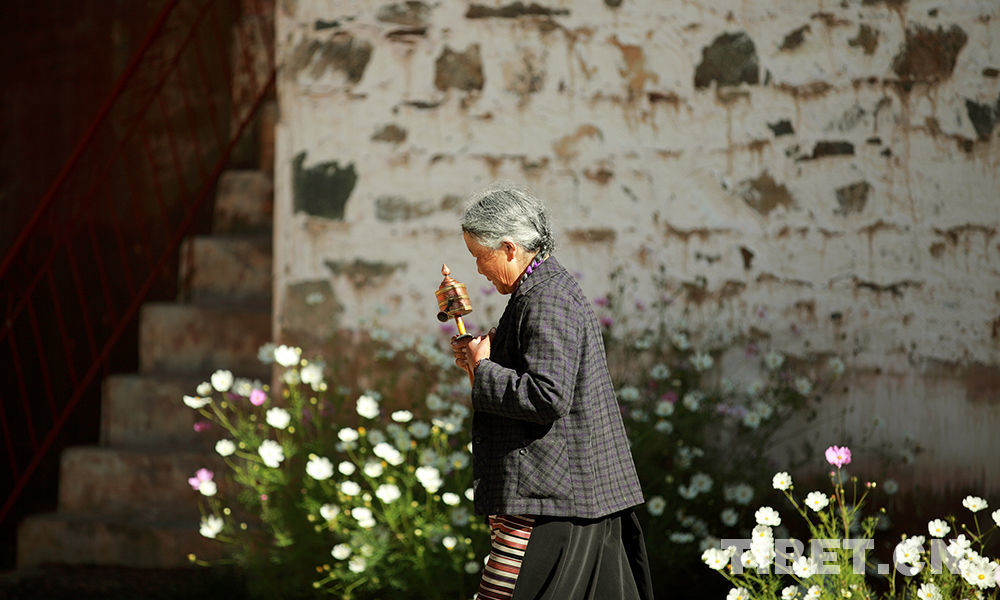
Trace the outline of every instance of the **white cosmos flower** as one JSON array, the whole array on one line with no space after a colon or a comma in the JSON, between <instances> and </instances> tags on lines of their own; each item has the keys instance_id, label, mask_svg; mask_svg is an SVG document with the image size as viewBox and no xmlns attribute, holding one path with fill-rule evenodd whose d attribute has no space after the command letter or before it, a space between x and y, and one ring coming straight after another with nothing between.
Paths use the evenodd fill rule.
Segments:
<instances>
[{"instance_id":1,"label":"white cosmos flower","mask_svg":"<svg viewBox=\"0 0 1000 600\"><path fill-rule=\"evenodd\" d=\"M300 378L303 383L310 385L313 389L318 391L319 386L323 383L323 372L324 364L317 362L311 362L302 368L300 372Z\"/></svg>"},{"instance_id":2,"label":"white cosmos flower","mask_svg":"<svg viewBox=\"0 0 1000 600\"><path fill-rule=\"evenodd\" d=\"M458 495L452 492L447 492L442 494L442 501L447 505L452 506L456 506L460 503L461 499Z\"/></svg>"},{"instance_id":3,"label":"white cosmos flower","mask_svg":"<svg viewBox=\"0 0 1000 600\"><path fill-rule=\"evenodd\" d=\"M312 455L306 465L306 471L309 476L316 480L320 481L328 479L332 476L334 472L333 465L329 458Z\"/></svg>"},{"instance_id":4,"label":"white cosmos flower","mask_svg":"<svg viewBox=\"0 0 1000 600\"><path fill-rule=\"evenodd\" d=\"M805 500L805 504L810 508L816 512L818 512L825 508L829 503L829 499L824 493L817 491L813 491L808 494Z\"/></svg>"},{"instance_id":5,"label":"white cosmos flower","mask_svg":"<svg viewBox=\"0 0 1000 600\"><path fill-rule=\"evenodd\" d=\"M382 475L384 471L384 467L380 461L367 461L363 469L364 474L371 478L376 478Z\"/></svg>"},{"instance_id":6,"label":"white cosmos flower","mask_svg":"<svg viewBox=\"0 0 1000 600\"><path fill-rule=\"evenodd\" d=\"M670 377L671 372L669 368L665 365L661 363L657 363L651 370L650 375L653 379L659 381L664 380Z\"/></svg>"},{"instance_id":7,"label":"white cosmos flower","mask_svg":"<svg viewBox=\"0 0 1000 600\"><path fill-rule=\"evenodd\" d=\"M804 396L808 396L812 390L812 382L808 378L804 377L796 377L794 384L796 389L800 394Z\"/></svg>"},{"instance_id":8,"label":"white cosmos flower","mask_svg":"<svg viewBox=\"0 0 1000 600\"><path fill-rule=\"evenodd\" d=\"M943 600L940 592L936 585L930 582L923 583L917 591L916 595L919 600Z\"/></svg>"},{"instance_id":9,"label":"white cosmos flower","mask_svg":"<svg viewBox=\"0 0 1000 600\"><path fill-rule=\"evenodd\" d=\"M285 409L278 407L273 407L266 412L265 419L267 424L277 429L284 429L290 424L290 414Z\"/></svg>"},{"instance_id":10,"label":"white cosmos flower","mask_svg":"<svg viewBox=\"0 0 1000 600\"><path fill-rule=\"evenodd\" d=\"M280 365L287 368L297 365L299 363L301 356L301 349L297 347L292 347L285 345L281 345L276 348L273 353L275 361Z\"/></svg>"},{"instance_id":11,"label":"white cosmos flower","mask_svg":"<svg viewBox=\"0 0 1000 600\"><path fill-rule=\"evenodd\" d=\"M990 515L996 524L997 527L1000 527L1000 509L999 509L995 511Z\"/></svg>"},{"instance_id":12,"label":"white cosmos flower","mask_svg":"<svg viewBox=\"0 0 1000 600\"><path fill-rule=\"evenodd\" d=\"M207 496L214 496L217 492L217 484L211 480L200 482L198 490L202 495Z\"/></svg>"},{"instance_id":13,"label":"white cosmos flower","mask_svg":"<svg viewBox=\"0 0 1000 600\"><path fill-rule=\"evenodd\" d=\"M682 333L675 333L671 335L671 340L675 347L680 350L688 350L691 346L689 340L686 334Z\"/></svg>"},{"instance_id":14,"label":"white cosmos flower","mask_svg":"<svg viewBox=\"0 0 1000 600\"><path fill-rule=\"evenodd\" d=\"M374 445L373 452L377 457L381 458L391 465L397 466L404 461L404 457L395 446L385 442Z\"/></svg>"},{"instance_id":15,"label":"white cosmos flower","mask_svg":"<svg viewBox=\"0 0 1000 600\"><path fill-rule=\"evenodd\" d=\"M753 488L749 485L745 483L741 483L733 486L727 486L724 490L724 495L726 500L736 502L737 504L746 505L752 500L754 493Z\"/></svg>"},{"instance_id":16,"label":"white cosmos flower","mask_svg":"<svg viewBox=\"0 0 1000 600\"><path fill-rule=\"evenodd\" d=\"M359 437L357 430L349 427L345 427L340 429L338 433L338 439L343 442L348 443L356 441Z\"/></svg>"},{"instance_id":17,"label":"white cosmos flower","mask_svg":"<svg viewBox=\"0 0 1000 600\"><path fill-rule=\"evenodd\" d=\"M654 516L661 516L663 513L666 506L666 500L661 496L657 495L650 498L647 502L647 508L650 514Z\"/></svg>"},{"instance_id":18,"label":"white cosmos flower","mask_svg":"<svg viewBox=\"0 0 1000 600\"><path fill-rule=\"evenodd\" d=\"M701 558L708 567L716 570L720 570L730 563L730 553L720 548L708 548L702 553Z\"/></svg>"},{"instance_id":19,"label":"white cosmos flower","mask_svg":"<svg viewBox=\"0 0 1000 600\"><path fill-rule=\"evenodd\" d=\"M757 413L762 420L768 419L773 413L773 409L771 405L766 402L761 400L754 403L753 408L753 412Z\"/></svg>"},{"instance_id":20,"label":"white cosmos flower","mask_svg":"<svg viewBox=\"0 0 1000 600\"><path fill-rule=\"evenodd\" d=\"M743 416L742 423L747 427L751 429L755 429L760 426L761 420L761 415L754 411L749 411Z\"/></svg>"},{"instance_id":21,"label":"white cosmos flower","mask_svg":"<svg viewBox=\"0 0 1000 600\"><path fill-rule=\"evenodd\" d=\"M457 538L453 536L445 536L442 540L442 545L449 551L454 549L457 544Z\"/></svg>"},{"instance_id":22,"label":"white cosmos flower","mask_svg":"<svg viewBox=\"0 0 1000 600\"><path fill-rule=\"evenodd\" d=\"M712 478L707 474L699 472L692 477L689 485L699 493L706 493L712 490L713 482Z\"/></svg>"},{"instance_id":23,"label":"white cosmos flower","mask_svg":"<svg viewBox=\"0 0 1000 600\"><path fill-rule=\"evenodd\" d=\"M366 569L367 563L365 558L360 556L354 556L349 559L348 567L350 571L357 574L362 573Z\"/></svg>"},{"instance_id":24,"label":"white cosmos flower","mask_svg":"<svg viewBox=\"0 0 1000 600\"><path fill-rule=\"evenodd\" d=\"M837 357L833 357L828 361L828 365L831 371L837 377L843 374L845 370L845 366L842 360Z\"/></svg>"},{"instance_id":25,"label":"white cosmos flower","mask_svg":"<svg viewBox=\"0 0 1000 600\"><path fill-rule=\"evenodd\" d=\"M451 510L450 517L452 524L458 527L463 527L469 523L469 510L465 507L458 507Z\"/></svg>"},{"instance_id":26,"label":"white cosmos flower","mask_svg":"<svg viewBox=\"0 0 1000 600\"><path fill-rule=\"evenodd\" d=\"M637 401L640 397L640 393L638 389L632 386L627 386L620 389L618 394L619 399L623 402L633 402Z\"/></svg>"},{"instance_id":27,"label":"white cosmos flower","mask_svg":"<svg viewBox=\"0 0 1000 600\"><path fill-rule=\"evenodd\" d=\"M291 369L284 372L282 376L282 381L286 384L290 386L294 386L299 384L301 380L298 370Z\"/></svg>"},{"instance_id":28,"label":"white cosmos flower","mask_svg":"<svg viewBox=\"0 0 1000 600\"><path fill-rule=\"evenodd\" d=\"M944 520L938 519L928 522L928 529L931 536L938 538L942 538L950 532L950 527ZM1000 513L1000 511L996 512Z\"/></svg>"},{"instance_id":29,"label":"white cosmos flower","mask_svg":"<svg viewBox=\"0 0 1000 600\"><path fill-rule=\"evenodd\" d=\"M785 587L782 591L781 596L782 600L795 600L798 596L798 587L793 585Z\"/></svg>"},{"instance_id":30,"label":"white cosmos flower","mask_svg":"<svg viewBox=\"0 0 1000 600\"><path fill-rule=\"evenodd\" d=\"M720 514L720 518L724 525L729 526L733 526L737 523L738 519L738 513L734 509L730 508L725 508Z\"/></svg>"},{"instance_id":31,"label":"white cosmos flower","mask_svg":"<svg viewBox=\"0 0 1000 600\"><path fill-rule=\"evenodd\" d=\"M370 508L364 507L356 507L351 510L352 517L359 521L369 520L373 518L373 514Z\"/></svg>"},{"instance_id":32,"label":"white cosmos flower","mask_svg":"<svg viewBox=\"0 0 1000 600\"><path fill-rule=\"evenodd\" d=\"M401 493L398 487L392 484L382 484L376 490L375 494L383 503L390 503L400 498Z\"/></svg>"},{"instance_id":33,"label":"white cosmos flower","mask_svg":"<svg viewBox=\"0 0 1000 600\"><path fill-rule=\"evenodd\" d=\"M474 501L474 492L473 488L467 488L465 492L464 493L465 497L471 502Z\"/></svg>"},{"instance_id":34,"label":"white cosmos flower","mask_svg":"<svg viewBox=\"0 0 1000 600\"><path fill-rule=\"evenodd\" d=\"M351 549L349 545L345 543L341 543L333 547L331 554L335 559L340 560L344 560L348 558L351 554Z\"/></svg>"},{"instance_id":35,"label":"white cosmos flower","mask_svg":"<svg viewBox=\"0 0 1000 600\"><path fill-rule=\"evenodd\" d=\"M432 393L426 397L426 404L427 408L433 411L442 410L447 406L445 402L439 395Z\"/></svg>"},{"instance_id":36,"label":"white cosmos flower","mask_svg":"<svg viewBox=\"0 0 1000 600\"><path fill-rule=\"evenodd\" d=\"M970 495L965 498L962 503L964 507L975 513L988 507L988 504L986 500L982 498Z\"/></svg>"},{"instance_id":37,"label":"white cosmos flower","mask_svg":"<svg viewBox=\"0 0 1000 600\"><path fill-rule=\"evenodd\" d=\"M353 474L356 470L356 466L351 462L347 461L343 461L338 464L338 471L345 476L349 476Z\"/></svg>"},{"instance_id":38,"label":"white cosmos flower","mask_svg":"<svg viewBox=\"0 0 1000 600\"><path fill-rule=\"evenodd\" d=\"M236 448L236 444L232 440L226 439L220 439L215 445L215 451L220 455L224 457L234 454Z\"/></svg>"},{"instance_id":39,"label":"white cosmos flower","mask_svg":"<svg viewBox=\"0 0 1000 600\"><path fill-rule=\"evenodd\" d=\"M807 591L804 600L819 600L822 590L819 586L813 584Z\"/></svg>"},{"instance_id":40,"label":"white cosmos flower","mask_svg":"<svg viewBox=\"0 0 1000 600\"><path fill-rule=\"evenodd\" d=\"M431 431L430 427L427 423L420 421L412 423L409 427L409 431L412 436L417 439L424 439L429 436Z\"/></svg>"},{"instance_id":41,"label":"white cosmos flower","mask_svg":"<svg viewBox=\"0 0 1000 600\"><path fill-rule=\"evenodd\" d=\"M817 563L811 558L803 556L801 556L792 563L792 569L796 576L805 579L811 577L817 573L818 567Z\"/></svg>"},{"instance_id":42,"label":"white cosmos flower","mask_svg":"<svg viewBox=\"0 0 1000 600\"><path fill-rule=\"evenodd\" d=\"M341 483L340 487L340 491L344 494L348 496L355 496L360 494L361 490L360 485L353 481L348 480Z\"/></svg>"},{"instance_id":43,"label":"white cosmos flower","mask_svg":"<svg viewBox=\"0 0 1000 600\"><path fill-rule=\"evenodd\" d=\"M714 360L711 355L704 353L699 353L690 358L691 362L694 369L701 372L706 371L714 365Z\"/></svg>"},{"instance_id":44,"label":"white cosmos flower","mask_svg":"<svg viewBox=\"0 0 1000 600\"><path fill-rule=\"evenodd\" d=\"M961 559L965 557L967 552L971 546L971 542L966 538L964 534L960 534L948 543L947 550L955 559Z\"/></svg>"},{"instance_id":45,"label":"white cosmos flower","mask_svg":"<svg viewBox=\"0 0 1000 600\"><path fill-rule=\"evenodd\" d=\"M759 379L757 379L747 386L746 391L747 395L751 397L755 397L760 395L765 389L765 385L763 381Z\"/></svg>"},{"instance_id":46,"label":"white cosmos flower","mask_svg":"<svg viewBox=\"0 0 1000 600\"><path fill-rule=\"evenodd\" d=\"M425 489L431 493L436 493L443 483L439 469L432 466L422 466L417 468L415 473L418 480Z\"/></svg>"},{"instance_id":47,"label":"white cosmos flower","mask_svg":"<svg viewBox=\"0 0 1000 600\"><path fill-rule=\"evenodd\" d=\"M673 431L673 424L669 421L664 420L660 420L654 425L654 429L658 432L668 434Z\"/></svg>"},{"instance_id":48,"label":"white cosmos flower","mask_svg":"<svg viewBox=\"0 0 1000 600\"><path fill-rule=\"evenodd\" d=\"M257 354L258 359L261 363L270 364L274 362L274 354L276 347L275 343L269 342L259 346Z\"/></svg>"},{"instance_id":49,"label":"white cosmos flower","mask_svg":"<svg viewBox=\"0 0 1000 600\"><path fill-rule=\"evenodd\" d=\"M689 392L685 394L682 400L682 404L688 409L692 411L698 411L703 395L700 391L695 391L693 392Z\"/></svg>"},{"instance_id":50,"label":"white cosmos flower","mask_svg":"<svg viewBox=\"0 0 1000 600\"><path fill-rule=\"evenodd\" d=\"M658 416L663 417L667 417L672 416L675 410L674 404L667 400L661 400L656 404L654 413Z\"/></svg>"},{"instance_id":51,"label":"white cosmos flower","mask_svg":"<svg viewBox=\"0 0 1000 600\"><path fill-rule=\"evenodd\" d=\"M202 382L196 387L196 391L197 395L202 397L211 395L213 391L212 385L208 382Z\"/></svg>"},{"instance_id":52,"label":"white cosmos flower","mask_svg":"<svg viewBox=\"0 0 1000 600\"><path fill-rule=\"evenodd\" d=\"M201 520L200 524L199 533L206 538L214 539L222 530L224 526L224 522L221 517L214 515L208 515Z\"/></svg>"},{"instance_id":53,"label":"white cosmos flower","mask_svg":"<svg viewBox=\"0 0 1000 600\"><path fill-rule=\"evenodd\" d=\"M750 600L750 593L744 588L738 587L730 590L727 595L726 600Z\"/></svg>"},{"instance_id":54,"label":"white cosmos flower","mask_svg":"<svg viewBox=\"0 0 1000 600\"><path fill-rule=\"evenodd\" d=\"M469 561L465 563L464 569L467 574L474 574L478 572L480 567L478 562L474 561Z\"/></svg>"},{"instance_id":55,"label":"white cosmos flower","mask_svg":"<svg viewBox=\"0 0 1000 600\"><path fill-rule=\"evenodd\" d=\"M413 416L412 412L405 410L396 410L391 415L392 420L399 423L406 423L412 420Z\"/></svg>"},{"instance_id":56,"label":"white cosmos flower","mask_svg":"<svg viewBox=\"0 0 1000 600\"><path fill-rule=\"evenodd\" d=\"M331 521L335 518L340 514L340 510L339 506L332 504L326 503L328 504L323 504L320 508L320 515L327 521Z\"/></svg>"},{"instance_id":57,"label":"white cosmos flower","mask_svg":"<svg viewBox=\"0 0 1000 600\"><path fill-rule=\"evenodd\" d=\"M792 484L792 479L787 472L780 472L773 475L772 484L773 488L777 490L788 490Z\"/></svg>"},{"instance_id":58,"label":"white cosmos flower","mask_svg":"<svg viewBox=\"0 0 1000 600\"><path fill-rule=\"evenodd\" d=\"M265 465L271 468L277 468L284 459L284 453L282 447L276 441L268 439L263 441L259 447L258 452L262 459Z\"/></svg>"},{"instance_id":59,"label":"white cosmos flower","mask_svg":"<svg viewBox=\"0 0 1000 600\"><path fill-rule=\"evenodd\" d=\"M785 357L780 353L772 350L767 353L764 358L765 364L768 369L773 371L779 368L784 363Z\"/></svg>"},{"instance_id":60,"label":"white cosmos flower","mask_svg":"<svg viewBox=\"0 0 1000 600\"><path fill-rule=\"evenodd\" d=\"M207 405L212 401L210 397L208 398L203 397L199 396L194 396L184 395L183 400L184 404L193 409L198 409L202 408Z\"/></svg>"},{"instance_id":61,"label":"white cosmos flower","mask_svg":"<svg viewBox=\"0 0 1000 600\"><path fill-rule=\"evenodd\" d=\"M366 394L359 397L356 403L356 411L361 416L368 419L375 419L380 413L378 402L374 397Z\"/></svg>"},{"instance_id":62,"label":"white cosmos flower","mask_svg":"<svg viewBox=\"0 0 1000 600\"><path fill-rule=\"evenodd\" d=\"M997 585L994 576L997 566L984 557L977 556L972 558L968 558L960 561L959 565L963 579L972 586L982 589L986 589Z\"/></svg>"},{"instance_id":63,"label":"white cosmos flower","mask_svg":"<svg viewBox=\"0 0 1000 600\"><path fill-rule=\"evenodd\" d=\"M383 442L387 439L385 434L381 431L376 429L372 429L367 432L366 438L369 444L373 445L373 446Z\"/></svg>"},{"instance_id":64,"label":"white cosmos flower","mask_svg":"<svg viewBox=\"0 0 1000 600\"><path fill-rule=\"evenodd\" d=\"M220 370L215 371L211 376L211 383L215 390L219 392L225 392L229 390L233 384L234 378L232 372L228 370Z\"/></svg>"}]
</instances>

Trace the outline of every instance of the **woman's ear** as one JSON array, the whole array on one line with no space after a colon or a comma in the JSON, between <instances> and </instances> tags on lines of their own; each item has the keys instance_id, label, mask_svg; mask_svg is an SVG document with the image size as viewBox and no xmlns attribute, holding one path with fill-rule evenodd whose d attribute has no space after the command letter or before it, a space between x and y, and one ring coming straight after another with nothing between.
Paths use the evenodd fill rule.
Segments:
<instances>
[{"instance_id":1,"label":"woman's ear","mask_svg":"<svg viewBox=\"0 0 1000 600\"><path fill-rule=\"evenodd\" d=\"M512 261L516 258L517 248L515 244L506 240L502 242L502 249L504 250L506 259L509 261Z\"/></svg>"}]
</instances>

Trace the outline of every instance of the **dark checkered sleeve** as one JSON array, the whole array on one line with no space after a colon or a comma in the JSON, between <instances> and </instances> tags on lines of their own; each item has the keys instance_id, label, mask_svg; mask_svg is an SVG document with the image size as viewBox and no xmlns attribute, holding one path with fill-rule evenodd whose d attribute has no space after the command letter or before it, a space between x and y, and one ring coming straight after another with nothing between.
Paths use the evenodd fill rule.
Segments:
<instances>
[{"instance_id":1,"label":"dark checkered sleeve","mask_svg":"<svg viewBox=\"0 0 1000 600\"><path fill-rule=\"evenodd\" d=\"M568 413L571 407L582 351L585 309L571 294L532 293L522 298L518 342L524 362L524 372L502 366L487 359L480 362L476 369L472 399L475 410L542 424L552 422Z\"/></svg>"}]
</instances>

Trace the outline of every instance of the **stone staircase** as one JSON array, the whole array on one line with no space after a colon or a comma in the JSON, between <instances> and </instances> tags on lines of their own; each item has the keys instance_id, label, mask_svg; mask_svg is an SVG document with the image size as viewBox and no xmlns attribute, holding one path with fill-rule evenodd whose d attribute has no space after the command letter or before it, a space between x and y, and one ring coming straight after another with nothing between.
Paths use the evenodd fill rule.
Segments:
<instances>
[{"instance_id":1,"label":"stone staircase","mask_svg":"<svg viewBox=\"0 0 1000 600\"><path fill-rule=\"evenodd\" d=\"M199 535L198 495L186 482L198 467L218 465L221 461L212 449L219 431L196 433L193 426L199 415L182 403L182 395L189 394L217 368L229 368L238 376L270 380L270 370L257 360L257 348L271 338L273 184L269 175L259 171L231 171L224 173L217 187L212 235L189 238L182 244L180 266L181 297L177 303L150 303L143 306L140 315L139 352L140 373L108 376L103 383L100 445L68 448L61 455L57 512L28 517L18 526L18 568L52 564L169 568L187 565L189 552L205 558L220 556L222 545Z\"/></svg>"}]
</instances>

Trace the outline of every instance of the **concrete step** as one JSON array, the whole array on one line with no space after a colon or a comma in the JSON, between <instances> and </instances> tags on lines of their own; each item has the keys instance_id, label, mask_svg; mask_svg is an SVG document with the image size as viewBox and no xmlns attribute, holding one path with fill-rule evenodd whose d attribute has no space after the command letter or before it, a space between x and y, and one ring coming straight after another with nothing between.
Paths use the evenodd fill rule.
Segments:
<instances>
[{"instance_id":1,"label":"concrete step","mask_svg":"<svg viewBox=\"0 0 1000 600\"><path fill-rule=\"evenodd\" d=\"M106 377L103 383L101 420L101 442L102 446L157 447L170 446L201 449L210 447L221 433L212 431L199 433L193 430L194 423L202 418L200 414L183 404L183 395L194 395L196 386L201 382L209 379L209 373L200 378L195 377L122 374Z\"/></svg>"},{"instance_id":2,"label":"concrete step","mask_svg":"<svg viewBox=\"0 0 1000 600\"><path fill-rule=\"evenodd\" d=\"M183 241L180 253L180 289L185 300L195 303L253 307L269 309L271 305L273 274L272 236L267 234L218 235L193 237Z\"/></svg>"},{"instance_id":3,"label":"concrete step","mask_svg":"<svg viewBox=\"0 0 1000 600\"><path fill-rule=\"evenodd\" d=\"M269 311L243 308L226 308L166 303L147 303L141 308L139 353L140 371L145 374L188 374L206 379L217 369L229 369L237 377L269 379L271 370L257 359L257 349L271 339L271 315Z\"/></svg>"},{"instance_id":4,"label":"concrete step","mask_svg":"<svg viewBox=\"0 0 1000 600\"><path fill-rule=\"evenodd\" d=\"M271 177L262 171L252 170L231 170L222 173L217 186L213 222L213 231L217 233L271 233L273 226L273 183Z\"/></svg>"},{"instance_id":5,"label":"concrete step","mask_svg":"<svg viewBox=\"0 0 1000 600\"><path fill-rule=\"evenodd\" d=\"M170 568L190 565L188 553L210 560L224 557L224 547L222 543L201 536L198 531L200 518L157 522L141 521L118 517L99 517L75 514L47 513L28 517L20 524L17 535L18 553L18 569L48 564L125 566L147 568Z\"/></svg>"},{"instance_id":6,"label":"concrete step","mask_svg":"<svg viewBox=\"0 0 1000 600\"><path fill-rule=\"evenodd\" d=\"M224 468L221 457L209 450L201 451L180 450L176 448L138 448L81 446L68 448L61 454L58 509L59 513L128 516L149 520L166 519L197 519L199 515L198 502L201 496L186 482L198 469L204 467L214 471Z\"/></svg>"}]
</instances>

